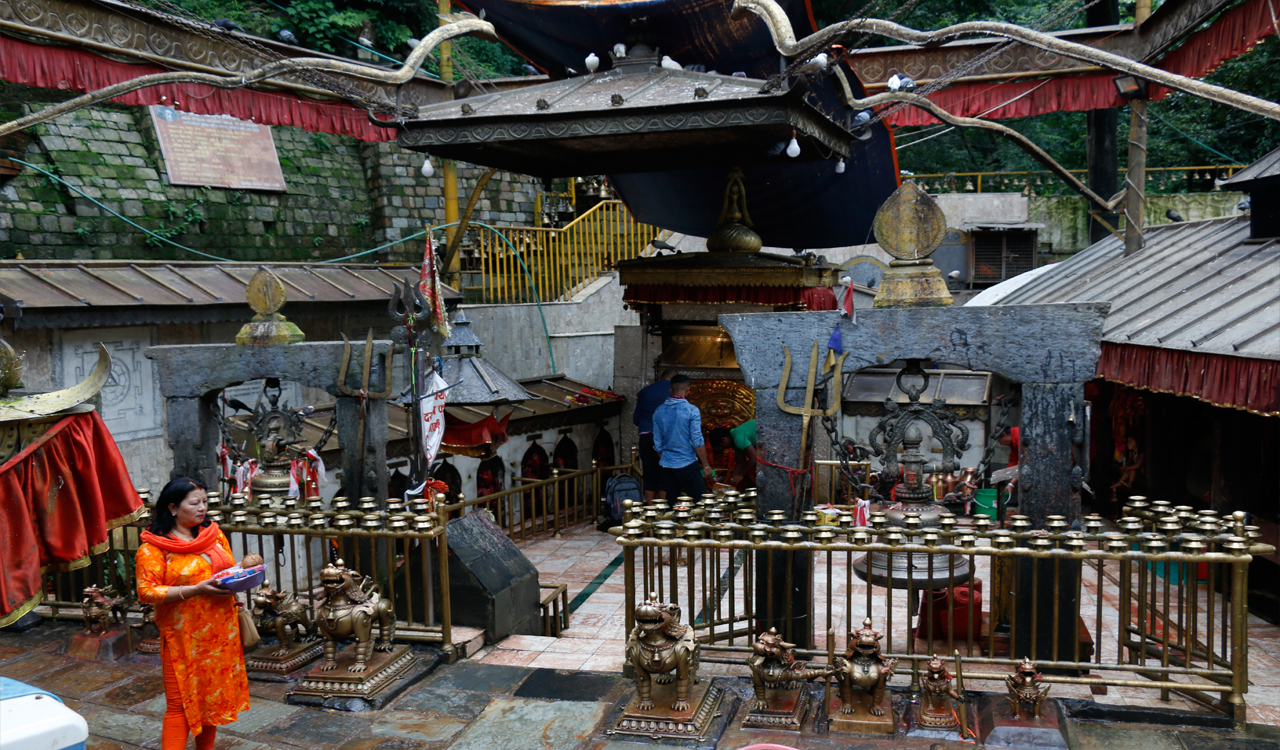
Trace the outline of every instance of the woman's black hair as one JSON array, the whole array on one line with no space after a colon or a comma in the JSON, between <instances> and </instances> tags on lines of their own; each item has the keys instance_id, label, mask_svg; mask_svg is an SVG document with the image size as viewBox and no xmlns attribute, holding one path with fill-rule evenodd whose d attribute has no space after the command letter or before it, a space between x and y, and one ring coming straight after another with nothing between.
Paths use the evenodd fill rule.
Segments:
<instances>
[{"instance_id":1,"label":"woman's black hair","mask_svg":"<svg viewBox=\"0 0 1280 750\"><path fill-rule=\"evenodd\" d=\"M148 529L153 534L168 536L176 524L176 517L169 506L180 504L188 494L195 490L207 490L206 486L198 480L187 477L181 477L169 481L161 491L155 504L150 525ZM212 522L207 516L199 527L206 527Z\"/></svg>"}]
</instances>

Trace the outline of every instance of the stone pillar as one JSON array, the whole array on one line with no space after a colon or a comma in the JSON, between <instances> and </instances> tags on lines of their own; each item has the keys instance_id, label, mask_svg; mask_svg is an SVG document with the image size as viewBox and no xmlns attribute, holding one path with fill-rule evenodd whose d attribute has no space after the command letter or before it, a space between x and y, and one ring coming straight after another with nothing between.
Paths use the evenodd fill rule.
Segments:
<instances>
[{"instance_id":1,"label":"stone pillar","mask_svg":"<svg viewBox=\"0 0 1280 750\"><path fill-rule=\"evenodd\" d=\"M357 398L342 395L337 398L335 406L338 421L337 432L342 448L343 487L349 498L365 497L386 498L388 475L386 467L387 417L387 406L385 400L375 399L369 403L364 423L363 462L358 450L360 443L359 402Z\"/></svg>"},{"instance_id":2,"label":"stone pillar","mask_svg":"<svg viewBox=\"0 0 1280 750\"><path fill-rule=\"evenodd\" d=\"M1034 528L1041 529L1049 515L1064 515L1068 523L1075 524L1080 518L1080 499L1078 493L1071 490L1072 468L1077 447L1084 431L1083 383L1023 383L1022 388L1022 421L1020 437L1019 506L1021 513L1030 517Z\"/></svg>"},{"instance_id":3,"label":"stone pillar","mask_svg":"<svg viewBox=\"0 0 1280 750\"><path fill-rule=\"evenodd\" d=\"M213 490L217 488L219 477L217 471L216 452L219 441L218 427L209 406L210 401L202 397L182 397L178 398L166 398L166 438L175 458L169 478L189 477L197 479Z\"/></svg>"},{"instance_id":4,"label":"stone pillar","mask_svg":"<svg viewBox=\"0 0 1280 750\"><path fill-rule=\"evenodd\" d=\"M762 631L775 626L785 640L796 643L802 648L812 648L813 603L810 555L759 552L755 555L757 616ZM779 466L800 467L799 447L801 418L781 411L777 405L777 389L756 390L757 448L763 458ZM789 522L796 522L793 511L794 497L788 472L762 464L757 470L758 516L762 521L769 510L785 510ZM805 388L787 388L784 400L791 405L802 405L805 393ZM812 445L812 429L822 429L816 417L811 421L808 445ZM790 605L788 608L787 585L788 568L791 576ZM773 576L769 575L769 554L773 556ZM771 587L773 595L771 604L768 595Z\"/></svg>"},{"instance_id":5,"label":"stone pillar","mask_svg":"<svg viewBox=\"0 0 1280 750\"><path fill-rule=\"evenodd\" d=\"M1081 445L1084 428L1083 383L1023 383L1022 388L1020 451L1019 507L1022 514L1029 516L1033 529L1043 529L1048 515L1062 515L1071 524L1077 524L1080 516L1080 494L1072 489L1072 470L1077 444ZM1074 560L1022 559L1017 562L1017 641L1014 645L1014 658L1029 656L1037 660L1074 658L1074 642L1078 637L1078 621L1075 613L1081 562Z\"/></svg>"}]
</instances>

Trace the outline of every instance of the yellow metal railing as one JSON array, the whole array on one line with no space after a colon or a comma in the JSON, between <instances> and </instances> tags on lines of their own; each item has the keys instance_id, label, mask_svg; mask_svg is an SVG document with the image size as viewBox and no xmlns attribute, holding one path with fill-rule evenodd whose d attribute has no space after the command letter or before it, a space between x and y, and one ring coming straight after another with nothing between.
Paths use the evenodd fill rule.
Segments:
<instances>
[{"instance_id":1,"label":"yellow metal railing","mask_svg":"<svg viewBox=\"0 0 1280 750\"><path fill-rule=\"evenodd\" d=\"M910 175L926 190L934 193L987 192L1034 192L1038 194L1064 194L1070 191L1054 174L1046 170L1028 171L934 173ZM1216 181L1228 179L1245 165L1209 165L1147 169L1147 192L1181 192L1218 191ZM1070 173L1083 177L1087 176L1087 170L1071 168ZM1118 173L1122 184L1125 172L1121 169Z\"/></svg>"},{"instance_id":2,"label":"yellow metal railing","mask_svg":"<svg viewBox=\"0 0 1280 750\"><path fill-rule=\"evenodd\" d=\"M555 228L499 226L491 229L476 227L475 244L476 268L481 274L480 285L469 290L479 292L483 302L532 302L536 300L551 301L567 299L619 261L642 256L651 251L649 243L664 232L657 227L637 222L620 200L601 201L565 227Z\"/></svg>"}]
</instances>

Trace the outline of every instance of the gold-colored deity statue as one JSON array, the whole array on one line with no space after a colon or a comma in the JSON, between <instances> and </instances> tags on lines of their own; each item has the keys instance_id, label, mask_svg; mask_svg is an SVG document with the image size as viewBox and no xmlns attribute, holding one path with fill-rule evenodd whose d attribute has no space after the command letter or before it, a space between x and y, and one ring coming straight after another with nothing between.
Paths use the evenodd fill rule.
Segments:
<instances>
[{"instance_id":1,"label":"gold-colored deity statue","mask_svg":"<svg viewBox=\"0 0 1280 750\"><path fill-rule=\"evenodd\" d=\"M938 729L951 729L960 725L960 719L953 701L959 701L959 695L952 685L952 679L943 661L934 654L926 666L926 673L921 679L922 699L917 716L917 723L923 727Z\"/></svg>"},{"instance_id":2,"label":"gold-colored deity statue","mask_svg":"<svg viewBox=\"0 0 1280 750\"><path fill-rule=\"evenodd\" d=\"M851 715L857 711L856 689L861 689L871 696L867 709L870 716L879 717L886 715L883 705L888 680L895 673L897 658L882 658L880 642L883 636L871 627L871 618L865 618L862 629L850 632L848 649L842 657L836 657L835 665L841 703L840 714Z\"/></svg>"},{"instance_id":3,"label":"gold-colored deity statue","mask_svg":"<svg viewBox=\"0 0 1280 750\"><path fill-rule=\"evenodd\" d=\"M700 647L694 638L693 629L680 623L681 610L678 605L648 600L637 606L634 616L635 626L629 636L626 648L626 659L635 669L639 711L647 711L655 707L651 695L652 683L655 679L661 684L675 682L676 695L671 707L674 711L688 710L691 688L698 682L697 672L700 658Z\"/></svg>"},{"instance_id":4,"label":"gold-colored deity statue","mask_svg":"<svg viewBox=\"0 0 1280 750\"><path fill-rule=\"evenodd\" d=\"M347 671L354 673L365 672L371 650L391 652L396 624L390 601L382 598L379 587L367 578L346 568L341 559L321 570L320 577L326 596L316 609L316 623L323 639L324 661L320 668L324 672L337 668L337 639L352 638L356 639L354 661ZM378 626L378 637L376 645L371 634L375 622Z\"/></svg>"},{"instance_id":5,"label":"gold-colored deity statue","mask_svg":"<svg viewBox=\"0 0 1280 750\"><path fill-rule=\"evenodd\" d=\"M1024 658L1014 674L1005 677L1008 691L1007 699L1014 717L1020 717L1023 711L1022 706L1027 703L1031 706L1030 715L1021 717L1039 719L1051 686L1040 683L1041 677L1035 664L1030 658Z\"/></svg>"}]
</instances>

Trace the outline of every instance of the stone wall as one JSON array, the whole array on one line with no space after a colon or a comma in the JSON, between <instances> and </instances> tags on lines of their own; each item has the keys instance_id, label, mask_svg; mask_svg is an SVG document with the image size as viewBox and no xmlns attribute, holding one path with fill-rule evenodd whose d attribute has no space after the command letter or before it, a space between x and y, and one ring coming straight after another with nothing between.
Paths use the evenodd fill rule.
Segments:
<instances>
[{"instance_id":1,"label":"stone wall","mask_svg":"<svg viewBox=\"0 0 1280 750\"><path fill-rule=\"evenodd\" d=\"M231 260L309 261L349 255L400 239L445 220L441 167L431 179L421 176L423 156L389 143L371 143L284 126L272 130L287 188L284 193L170 185L149 113L145 108L106 106L81 110L32 129L24 160L51 172L126 218L183 246ZM195 260L201 257L156 240L56 181L28 169L0 189L0 258L57 259L137 258ZM500 173L489 182L477 204L474 219L487 223L532 226L539 183L529 176ZM389 248L371 259L412 262L422 258L418 240ZM458 187L461 211L484 169L460 163ZM46 105L26 104L18 112L30 112Z\"/></svg>"},{"instance_id":2,"label":"stone wall","mask_svg":"<svg viewBox=\"0 0 1280 750\"><path fill-rule=\"evenodd\" d=\"M578 293L572 301L541 303L541 310L546 319L546 331L537 304L463 305L474 331L484 343L483 355L512 378L526 378L551 374L553 369L548 351L548 332L555 358L555 370L571 378L595 387L610 388L614 385L614 326L638 325L639 315L625 309L616 273L609 273Z\"/></svg>"},{"instance_id":3,"label":"stone wall","mask_svg":"<svg viewBox=\"0 0 1280 750\"><path fill-rule=\"evenodd\" d=\"M1045 228L1039 230L1039 241L1042 252L1061 256L1079 252L1090 245L1088 226L1088 204L1085 198L1078 196L1034 196L1030 198L1029 221L1045 224ZM1244 196L1235 192L1212 192L1208 193L1166 194L1148 194L1144 217L1147 225L1169 223L1166 210L1174 210L1188 221L1236 215L1240 212L1236 207ZM1123 230L1123 224L1116 229Z\"/></svg>"}]
</instances>

